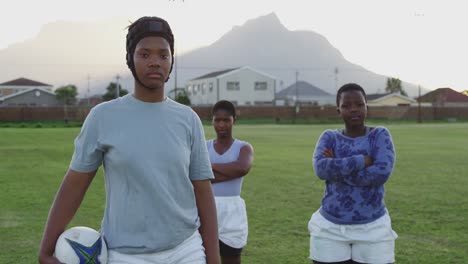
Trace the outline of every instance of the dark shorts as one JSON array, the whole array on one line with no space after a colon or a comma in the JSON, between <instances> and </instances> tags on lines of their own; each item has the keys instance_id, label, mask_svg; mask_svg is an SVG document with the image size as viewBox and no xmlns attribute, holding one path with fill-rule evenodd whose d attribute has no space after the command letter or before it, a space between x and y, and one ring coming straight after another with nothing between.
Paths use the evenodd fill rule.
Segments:
<instances>
[{"instance_id":1,"label":"dark shorts","mask_svg":"<svg viewBox=\"0 0 468 264\"><path fill-rule=\"evenodd\" d=\"M223 256L240 256L243 248L234 248L227 245L220 240L219 241L220 255Z\"/></svg>"}]
</instances>

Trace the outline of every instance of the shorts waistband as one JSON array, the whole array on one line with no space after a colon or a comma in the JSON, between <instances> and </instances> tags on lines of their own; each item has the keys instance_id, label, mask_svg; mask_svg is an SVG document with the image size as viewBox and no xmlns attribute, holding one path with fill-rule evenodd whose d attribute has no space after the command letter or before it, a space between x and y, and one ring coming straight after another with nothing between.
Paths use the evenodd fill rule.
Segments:
<instances>
[{"instance_id":1,"label":"shorts waistband","mask_svg":"<svg viewBox=\"0 0 468 264\"><path fill-rule=\"evenodd\" d=\"M243 199L239 196L215 196L215 200L221 201L225 201L236 200Z\"/></svg>"}]
</instances>

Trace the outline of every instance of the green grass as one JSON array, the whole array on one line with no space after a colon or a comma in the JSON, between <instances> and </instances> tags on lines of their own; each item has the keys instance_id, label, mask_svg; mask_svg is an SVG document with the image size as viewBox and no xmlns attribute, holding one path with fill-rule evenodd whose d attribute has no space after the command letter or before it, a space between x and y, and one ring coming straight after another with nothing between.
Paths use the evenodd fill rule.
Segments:
<instances>
[{"instance_id":1,"label":"green grass","mask_svg":"<svg viewBox=\"0 0 468 264\"><path fill-rule=\"evenodd\" d=\"M467 164L468 142L468 123L398 124L385 124L391 131L397 152L397 163L393 174L386 186L386 200L393 222L393 227L399 236L396 242L396 253L397 263L468 263L468 168ZM243 186L243 196L246 201L249 219L249 241L243 252L243 263L308 263L309 237L307 223L312 213L319 207L325 184L314 176L311 164L311 156L318 137L324 129L341 127L340 124L291 125L285 124L240 124L235 127L234 133L238 138L249 141L255 148L255 163ZM0 217L0 263L37 263L36 254L49 208L69 163L73 149L73 141L80 128L43 128L0 128ZM82 225L99 229L105 200L102 171L98 173L71 225ZM210 126L206 126L207 139L215 136ZM375 120L372 125L380 125Z\"/></svg>"}]
</instances>

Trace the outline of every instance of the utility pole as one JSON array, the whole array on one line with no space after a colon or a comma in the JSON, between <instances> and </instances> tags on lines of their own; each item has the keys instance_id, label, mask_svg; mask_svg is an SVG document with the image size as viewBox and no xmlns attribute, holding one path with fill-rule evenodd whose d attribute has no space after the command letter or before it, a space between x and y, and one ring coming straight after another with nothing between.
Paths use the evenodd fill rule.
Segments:
<instances>
[{"instance_id":1,"label":"utility pole","mask_svg":"<svg viewBox=\"0 0 468 264\"><path fill-rule=\"evenodd\" d=\"M295 75L295 95L296 93L295 98L296 96L295 101L295 103L296 107L297 107L299 103L299 99L298 84L298 78L299 72L296 68Z\"/></svg>"},{"instance_id":2,"label":"utility pole","mask_svg":"<svg viewBox=\"0 0 468 264\"><path fill-rule=\"evenodd\" d=\"M422 86L418 85L418 123L422 123L421 110L421 87Z\"/></svg>"},{"instance_id":3,"label":"utility pole","mask_svg":"<svg viewBox=\"0 0 468 264\"><path fill-rule=\"evenodd\" d=\"M339 71L337 66L336 68L335 66L334 73L335 88L336 94L338 91L338 75Z\"/></svg>"},{"instance_id":4,"label":"utility pole","mask_svg":"<svg viewBox=\"0 0 468 264\"><path fill-rule=\"evenodd\" d=\"M297 116L299 112L299 105L298 98L299 100L298 83L298 78L299 72L296 68L295 73L295 94L294 117L294 123L296 123Z\"/></svg>"},{"instance_id":5,"label":"utility pole","mask_svg":"<svg viewBox=\"0 0 468 264\"><path fill-rule=\"evenodd\" d=\"M120 75L118 73L116 76L116 98L120 97L120 93L119 84Z\"/></svg>"},{"instance_id":6,"label":"utility pole","mask_svg":"<svg viewBox=\"0 0 468 264\"><path fill-rule=\"evenodd\" d=\"M90 104L90 76L88 73L87 80L87 105L89 108Z\"/></svg>"},{"instance_id":7,"label":"utility pole","mask_svg":"<svg viewBox=\"0 0 468 264\"><path fill-rule=\"evenodd\" d=\"M177 49L177 45L176 45L174 53L175 53L174 56L174 100L176 100L177 92L177 55L176 57L177 51L176 53Z\"/></svg>"}]
</instances>

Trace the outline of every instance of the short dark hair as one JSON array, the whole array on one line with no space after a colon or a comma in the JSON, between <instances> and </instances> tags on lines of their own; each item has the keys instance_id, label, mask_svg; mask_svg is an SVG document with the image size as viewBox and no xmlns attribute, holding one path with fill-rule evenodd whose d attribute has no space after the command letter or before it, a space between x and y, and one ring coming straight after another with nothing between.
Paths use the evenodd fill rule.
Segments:
<instances>
[{"instance_id":1,"label":"short dark hair","mask_svg":"<svg viewBox=\"0 0 468 264\"><path fill-rule=\"evenodd\" d=\"M236 110L234 104L229 101L225 100L221 100L216 103L215 104L212 109L212 115L214 115L216 111L220 110L224 110L233 116L234 120L236 117Z\"/></svg>"},{"instance_id":2,"label":"short dark hair","mask_svg":"<svg viewBox=\"0 0 468 264\"><path fill-rule=\"evenodd\" d=\"M366 94L363 88L359 85L355 83L347 83L340 87L337 93L336 97L336 101L337 107L339 107L339 103L341 98L341 94L348 91L360 91L363 95L366 103L367 101Z\"/></svg>"}]
</instances>

